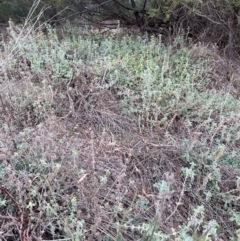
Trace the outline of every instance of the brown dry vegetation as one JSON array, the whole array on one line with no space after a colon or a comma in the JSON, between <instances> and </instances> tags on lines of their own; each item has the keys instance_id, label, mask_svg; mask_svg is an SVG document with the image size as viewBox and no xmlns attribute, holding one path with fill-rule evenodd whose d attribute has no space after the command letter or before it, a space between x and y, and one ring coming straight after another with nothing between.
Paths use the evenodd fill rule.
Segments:
<instances>
[{"instance_id":1,"label":"brown dry vegetation","mask_svg":"<svg viewBox=\"0 0 240 241\"><path fill-rule=\"evenodd\" d=\"M0 170L1 174L0 213L0 237L4 240L122 240L179 240L185 224L190 223L187 233L195 240L230 240L230 236L237 238L237 223L231 220L231 208L236 215L239 211L239 181L240 171L237 164L233 165L217 161L222 156L222 149L212 148L217 140L216 136L221 134L222 128L232 126L239 121L238 112L221 119L216 111L211 116L211 123L217 124L208 130L206 122L201 122L202 116L197 117L186 112L181 113L176 111L169 115L165 125L161 125L161 114L151 123L148 117L140 114L122 115L123 90L117 85L103 87L108 77L104 71L99 71L89 62L79 64L71 77L62 76L60 81L55 81L51 70L52 66L46 63L41 70L33 70L33 63L20 51L15 53L13 61L2 66L0 93ZM205 46L189 44L190 57L194 61L208 61L208 66L201 75L210 79L203 92L212 95L217 93L230 94L236 99L236 104L239 97L239 60L227 61L214 45ZM211 220L215 220L218 224L216 235L206 236ZM239 151L239 140L225 142L226 149ZM6 60L10 53L5 42L1 55L2 60ZM165 234L166 238L153 239L156 232ZM209 156L215 156L216 166L209 164ZM107 36L112 41L122 41L117 37ZM206 198L207 192L211 192L211 198ZM204 113L204 108L199 107L199 112ZM198 108L197 104L188 108ZM206 210L198 209L202 205ZM36 39L46 38L41 35ZM189 140L186 146L184 140ZM238 125L234 131L238 132ZM66 48L67 53L72 56Z\"/></svg>"}]
</instances>

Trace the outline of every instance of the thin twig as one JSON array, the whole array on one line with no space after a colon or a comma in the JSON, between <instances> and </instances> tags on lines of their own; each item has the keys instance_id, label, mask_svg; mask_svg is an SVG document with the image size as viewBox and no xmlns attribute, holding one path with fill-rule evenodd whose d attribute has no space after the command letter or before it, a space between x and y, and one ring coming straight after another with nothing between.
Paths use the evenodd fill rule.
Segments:
<instances>
[{"instance_id":1,"label":"thin twig","mask_svg":"<svg viewBox=\"0 0 240 241\"><path fill-rule=\"evenodd\" d=\"M20 227L21 232L20 235L22 239L22 241L28 241L28 215L25 213L23 211L19 204L14 197L10 192L8 189L3 186L0 185L0 190L6 194L6 195L10 197L10 198L17 208L19 217L17 220L19 220L21 224L21 229Z\"/></svg>"}]
</instances>

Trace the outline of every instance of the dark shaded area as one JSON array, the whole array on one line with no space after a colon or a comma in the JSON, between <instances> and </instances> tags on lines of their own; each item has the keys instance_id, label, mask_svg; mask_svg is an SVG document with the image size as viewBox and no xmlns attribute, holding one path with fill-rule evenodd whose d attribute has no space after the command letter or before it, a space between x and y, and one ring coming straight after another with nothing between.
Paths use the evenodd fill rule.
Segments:
<instances>
[{"instance_id":1,"label":"dark shaded area","mask_svg":"<svg viewBox=\"0 0 240 241\"><path fill-rule=\"evenodd\" d=\"M99 0L91 0L93 1L80 0L75 1L65 0L57 1L56 0L44 1L40 3L32 17L34 19L41 10L44 10L40 21L59 25L67 20L74 21L80 21L84 20L89 22L100 23L104 20L118 19L127 26L137 26L143 32L147 31L151 33L160 33L164 35L177 36L180 32L195 41L208 42L216 43L218 47L222 50L227 58L232 59L237 57L240 49L239 46L240 41L239 36L238 14L240 10L240 4L234 1L216 0L212 1L208 0L203 2L191 2L171 1L163 2L159 0L151 2L146 0L138 1L134 0L128 1L121 1L115 0L111 1ZM26 0L3 1L0 2L0 22L7 22L9 18L13 18L15 22L22 22L27 15L34 1Z\"/></svg>"}]
</instances>

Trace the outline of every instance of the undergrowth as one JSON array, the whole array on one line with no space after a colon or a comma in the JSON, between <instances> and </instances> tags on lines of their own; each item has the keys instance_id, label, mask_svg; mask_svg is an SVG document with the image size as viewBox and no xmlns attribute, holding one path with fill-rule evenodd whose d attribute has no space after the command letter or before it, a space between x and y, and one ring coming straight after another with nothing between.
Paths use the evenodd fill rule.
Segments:
<instances>
[{"instance_id":1,"label":"undergrowth","mask_svg":"<svg viewBox=\"0 0 240 241\"><path fill-rule=\"evenodd\" d=\"M211 86L216 58L216 49L199 44L194 44L181 37L166 45L160 36L128 34L124 35L108 32L102 34L97 32L91 33L86 29L78 29L70 24L60 31L47 26L37 31L29 31L29 26L22 31L24 38L16 38L14 34L18 34L10 26L8 42L1 42L0 115L0 173L1 190L0 199L0 236L5 240L138 240L146 241L173 240L237 240L239 233L239 205L237 201L239 193L239 141L240 137L239 122L239 100L237 96L223 88L218 89ZM202 58L201 52L209 53Z\"/></svg>"}]
</instances>

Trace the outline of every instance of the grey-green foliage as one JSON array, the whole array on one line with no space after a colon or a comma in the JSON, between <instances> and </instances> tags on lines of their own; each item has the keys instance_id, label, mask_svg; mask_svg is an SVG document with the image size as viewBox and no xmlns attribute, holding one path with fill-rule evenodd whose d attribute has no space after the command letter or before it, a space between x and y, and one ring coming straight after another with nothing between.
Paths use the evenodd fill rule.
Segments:
<instances>
[{"instance_id":1,"label":"grey-green foliage","mask_svg":"<svg viewBox=\"0 0 240 241\"><path fill-rule=\"evenodd\" d=\"M201 152L195 151L201 146L208 146L209 138L213 148L217 149L228 142L220 161L234 165L238 165L238 151L233 151L231 147L239 141L239 134L238 116L233 113L239 112L239 101L230 94L219 91L211 90L207 87L210 80L205 73L208 63L193 56L185 44L183 38L177 38L172 45L166 45L162 43L161 34L157 37L141 36L128 36L120 37L110 33L103 36L98 32L92 35L73 27L72 32L79 33L72 36L68 36L60 41L52 27L48 27L48 36L41 35L36 37L29 35L28 44L18 42L19 49L17 55L24 56L31 64L31 72L36 73L41 73L43 68L52 80L60 82L65 85L70 78L80 75L86 71L101 80L95 87L102 88L117 88L122 101L122 113L126 115L134 114L151 125L164 127L171 123L172 118L184 119L187 128L201 128L208 133L212 133L212 137L199 140L194 145L195 157L199 159L199 155L203 158ZM204 151L204 160L209 160L212 151ZM5 48L11 50L16 42L12 39ZM191 141L182 147L186 150L191 146ZM16 66L18 58L14 58L11 63ZM235 125L227 124L232 117ZM45 102L51 104L51 99ZM221 128L217 129L222 122Z\"/></svg>"},{"instance_id":2,"label":"grey-green foliage","mask_svg":"<svg viewBox=\"0 0 240 241\"><path fill-rule=\"evenodd\" d=\"M210 80L204 72L208 62L191 58L191 52L189 51L182 38L177 38L172 45L163 45L160 34L158 37L141 36L131 36L119 37L110 33L103 36L97 34L89 36L87 33L67 37L60 41L57 36L55 31L48 27L48 36L39 36L34 40L34 44L23 44L23 48L19 50L19 54L25 56L31 63L31 70L36 73L42 71L42 68L46 69L54 80L63 81L77 75L88 66L88 71L102 78L100 88L120 87L119 95L122 97L122 110L123 114L129 114L134 113L154 124L166 125L174 115L181 118L183 116L187 117L191 126L193 123L208 122L207 129L211 121L216 115L228 116L239 109L238 102L232 95L213 91L208 91L206 87ZM7 48L11 48L15 44L10 42ZM76 29L72 31L80 31Z\"/></svg>"},{"instance_id":3,"label":"grey-green foliage","mask_svg":"<svg viewBox=\"0 0 240 241\"><path fill-rule=\"evenodd\" d=\"M219 92L210 92L206 91L206 87L209 81L208 77L203 74L206 63L192 60L189 52L181 39L176 39L175 43L171 46L166 46L161 43L161 38L151 38L145 44L143 39L141 44L136 43L135 46L138 46L138 50L132 50L130 59L126 61L127 57L122 52L124 60L122 64L125 65L124 71L128 72L129 81L124 77L120 83L125 85L123 93L124 98L123 105L123 113L127 114L134 113L145 117L149 120L160 121L160 125L164 125L167 120L175 115L180 117L185 115L189 117L193 120L197 121L199 117L206 119L219 112L223 113L225 112L230 113L237 110L237 100L229 94L223 94Z\"/></svg>"}]
</instances>

